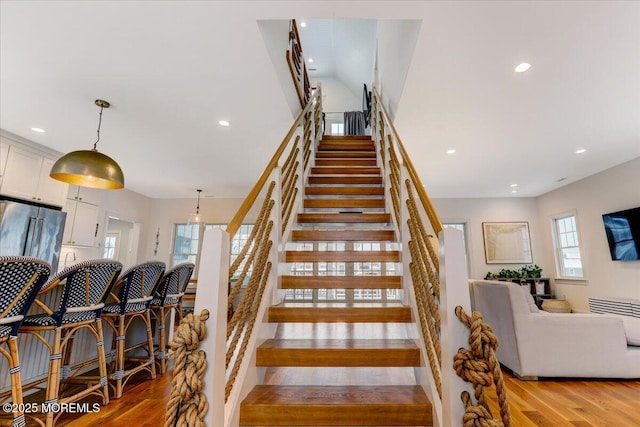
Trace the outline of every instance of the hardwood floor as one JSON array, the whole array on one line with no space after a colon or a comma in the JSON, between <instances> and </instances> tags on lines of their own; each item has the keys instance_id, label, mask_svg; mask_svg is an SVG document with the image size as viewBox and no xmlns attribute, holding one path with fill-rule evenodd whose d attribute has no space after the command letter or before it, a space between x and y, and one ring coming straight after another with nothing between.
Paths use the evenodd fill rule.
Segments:
<instances>
[{"instance_id":1,"label":"hardwood floor","mask_svg":"<svg viewBox=\"0 0 640 427\"><path fill-rule=\"evenodd\" d=\"M613 427L636 427L640 425L640 380L576 380L572 379L560 380L521 381L506 371L504 375L507 387L513 425L525 427L590 427L594 426ZM494 409L494 416L499 415L495 393L491 393L491 399Z\"/></svg>"},{"instance_id":2,"label":"hardwood floor","mask_svg":"<svg viewBox=\"0 0 640 427\"><path fill-rule=\"evenodd\" d=\"M601 381L595 380L556 380L522 381L505 372L513 422L513 426L532 427L640 427L640 380ZM113 401L99 412L90 414L64 414L56 426L77 427L107 426L112 427L155 427L163 425L165 408L170 394L171 371L164 375L160 375L154 380L149 380L143 375L133 378L134 383L126 388L122 399ZM281 382L285 383L296 377L287 375L286 369L307 369L311 383L340 384L346 371L335 367L320 374L319 369L301 368L285 368L279 373L273 368L269 368L267 383ZM409 382L408 368L397 368L394 372L381 368L361 369L357 374L366 382L402 384ZM489 394L493 407L497 408L494 395ZM494 408L494 416L499 412Z\"/></svg>"},{"instance_id":3,"label":"hardwood floor","mask_svg":"<svg viewBox=\"0 0 640 427\"><path fill-rule=\"evenodd\" d=\"M556 380L522 381L505 372L505 378L514 426L533 427L640 427L640 380ZM63 414L56 426L77 427L107 426L112 427L155 427L163 425L166 406L169 398L171 385L171 371L152 380L145 374L135 375L127 385L122 399L112 399L109 405L101 408L99 412L87 414ZM298 367L276 368L267 368L266 384L307 385L373 384L384 385L406 385L415 384L413 368L314 368ZM382 324L310 323L291 323L279 325L277 337L281 339L304 337L324 338L328 336L343 338L382 338L405 339L409 338L406 325L399 323ZM489 393L495 416L499 413L494 393ZM29 426L36 424L28 421Z\"/></svg>"}]
</instances>

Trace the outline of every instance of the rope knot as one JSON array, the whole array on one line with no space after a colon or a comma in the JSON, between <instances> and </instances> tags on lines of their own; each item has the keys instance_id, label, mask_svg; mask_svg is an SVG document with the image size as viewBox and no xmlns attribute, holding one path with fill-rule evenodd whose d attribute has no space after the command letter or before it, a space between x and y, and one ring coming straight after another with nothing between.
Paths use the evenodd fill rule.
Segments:
<instances>
[{"instance_id":1,"label":"rope knot","mask_svg":"<svg viewBox=\"0 0 640 427\"><path fill-rule=\"evenodd\" d=\"M456 316L470 330L468 342L471 349L460 348L454 356L454 369L459 377L473 385L477 404L472 404L470 394L463 391L461 398L465 407L465 413L463 417L463 427L509 427L511 422L505 387L499 362L495 354L498 346L498 340L490 326L483 321L482 315L478 312L473 312L469 317L461 306L457 306L455 310ZM485 397L484 388L495 384L502 421L493 419L491 411Z\"/></svg>"},{"instance_id":2,"label":"rope knot","mask_svg":"<svg viewBox=\"0 0 640 427\"><path fill-rule=\"evenodd\" d=\"M170 341L171 352L176 358L172 381L172 390L165 417L165 427L184 426L207 427L204 418L208 410L208 404L202 391L204 387L203 377L207 366L206 355L204 351L197 351L202 340L206 337L206 327L205 322L209 317L209 312L205 308L200 315L189 314L183 318L175 333L174 338Z\"/></svg>"}]
</instances>

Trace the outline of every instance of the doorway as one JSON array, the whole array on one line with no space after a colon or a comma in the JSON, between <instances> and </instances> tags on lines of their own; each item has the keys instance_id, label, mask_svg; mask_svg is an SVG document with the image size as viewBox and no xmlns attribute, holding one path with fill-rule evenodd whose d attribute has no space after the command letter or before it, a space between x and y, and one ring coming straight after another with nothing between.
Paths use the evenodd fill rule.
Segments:
<instances>
[{"instance_id":1,"label":"doorway","mask_svg":"<svg viewBox=\"0 0 640 427\"><path fill-rule=\"evenodd\" d=\"M140 231L140 224L136 222L121 219L117 217L109 216L108 219L103 248L103 257L113 259L122 262L125 267L135 265L137 261L138 244Z\"/></svg>"}]
</instances>

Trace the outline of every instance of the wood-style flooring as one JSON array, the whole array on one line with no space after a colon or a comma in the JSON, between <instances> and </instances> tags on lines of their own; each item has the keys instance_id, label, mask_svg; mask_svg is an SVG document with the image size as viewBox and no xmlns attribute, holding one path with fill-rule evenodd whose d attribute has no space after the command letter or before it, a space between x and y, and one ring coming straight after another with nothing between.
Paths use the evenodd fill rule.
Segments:
<instances>
[{"instance_id":1,"label":"wood-style flooring","mask_svg":"<svg viewBox=\"0 0 640 427\"><path fill-rule=\"evenodd\" d=\"M532 427L640 427L640 381L558 380L522 381L505 372L512 417L513 426ZM112 427L155 427L162 426L164 422L164 412L170 395L171 373L160 375L154 380L148 380L141 375L135 385L127 387L122 399L113 401L97 413L83 415L73 414L63 415L58 422L57 426L78 427L107 426ZM326 383L339 383L342 372L335 372L323 378ZM322 379L314 375L314 380ZM498 414L495 408L494 417ZM371 372L372 378L377 376Z\"/></svg>"},{"instance_id":2,"label":"wood-style flooring","mask_svg":"<svg viewBox=\"0 0 640 427\"><path fill-rule=\"evenodd\" d=\"M505 372L505 378L514 426L531 427L640 427L640 380L556 380L522 381ZM171 371L152 380L142 374L132 379L127 386L122 399L112 400L110 404L94 414L64 414L58 422L57 426L80 427L106 426L115 427L155 427L163 425L166 406L169 398L171 385ZM414 383L413 368L317 368L292 367L288 368L267 368L266 384L286 384L293 385L388 384L401 385ZM278 338L325 336L328 327L333 329L337 338L367 337L376 336L402 339L408 337L402 324L289 324L280 328ZM495 407L495 394L488 394ZM355 380L345 378L350 375L356 376ZM494 417L499 413L494 409Z\"/></svg>"}]
</instances>

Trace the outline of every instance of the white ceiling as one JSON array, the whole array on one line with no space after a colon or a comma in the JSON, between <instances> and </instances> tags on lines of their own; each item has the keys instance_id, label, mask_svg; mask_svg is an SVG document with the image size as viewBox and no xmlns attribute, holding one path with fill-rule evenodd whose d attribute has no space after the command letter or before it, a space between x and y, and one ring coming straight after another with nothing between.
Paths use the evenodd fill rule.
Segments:
<instances>
[{"instance_id":1,"label":"white ceiling","mask_svg":"<svg viewBox=\"0 0 640 427\"><path fill-rule=\"evenodd\" d=\"M218 1L180 2L0 1L0 6L0 128L62 152L89 148L94 141L99 109L92 102L100 97L113 103L104 113L99 150L115 158L124 169L127 188L153 198L194 197L196 188L204 188L204 195L243 197L258 177L293 120L257 24L257 20L294 18L303 19L353 18L423 20L396 117L396 125L432 197L512 197L509 185L517 181L520 191L516 196L534 196L640 156L640 2L267 2L230 2ZM524 74L513 74L513 66L522 61L532 62L532 69ZM223 118L233 122L230 128L219 128L217 121ZM48 130L45 135L31 132L34 125ZM459 150L453 157L443 154L449 146ZM572 153L580 146L589 150L581 156Z\"/></svg>"},{"instance_id":2,"label":"white ceiling","mask_svg":"<svg viewBox=\"0 0 640 427\"><path fill-rule=\"evenodd\" d=\"M312 63L307 62L308 73L312 81L319 77L336 77L349 89L355 94L361 95L365 82L370 90L373 79L373 73L376 45L376 34L377 20L373 19L309 19L298 22L299 32L304 54L307 60L313 59ZM302 22L306 24L305 28L300 26Z\"/></svg>"}]
</instances>

